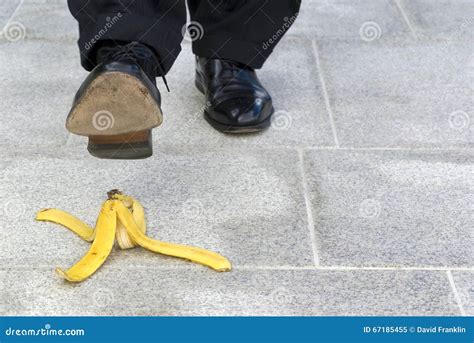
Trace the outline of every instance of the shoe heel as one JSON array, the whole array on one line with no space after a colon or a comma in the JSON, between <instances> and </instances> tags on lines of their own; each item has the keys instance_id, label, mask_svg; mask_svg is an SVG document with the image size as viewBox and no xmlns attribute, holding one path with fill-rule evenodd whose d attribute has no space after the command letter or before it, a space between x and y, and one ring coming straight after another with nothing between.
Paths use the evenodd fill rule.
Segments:
<instances>
[{"instance_id":1,"label":"shoe heel","mask_svg":"<svg viewBox=\"0 0 474 343\"><path fill-rule=\"evenodd\" d=\"M201 77L196 72L195 81L195 85L196 87L200 92L204 94L206 93L206 89L204 85L203 84Z\"/></svg>"},{"instance_id":2,"label":"shoe heel","mask_svg":"<svg viewBox=\"0 0 474 343\"><path fill-rule=\"evenodd\" d=\"M145 130L125 134L102 136L89 136L88 146L87 149L92 156L105 159L143 159L152 156L153 153L152 148L152 135L151 130Z\"/></svg>"}]
</instances>

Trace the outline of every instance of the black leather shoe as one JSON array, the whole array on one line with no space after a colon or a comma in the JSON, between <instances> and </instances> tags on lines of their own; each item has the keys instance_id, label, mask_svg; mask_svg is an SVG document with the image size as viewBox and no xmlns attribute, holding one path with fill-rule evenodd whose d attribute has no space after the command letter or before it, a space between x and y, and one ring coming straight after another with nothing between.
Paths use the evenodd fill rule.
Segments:
<instances>
[{"instance_id":1,"label":"black leather shoe","mask_svg":"<svg viewBox=\"0 0 474 343\"><path fill-rule=\"evenodd\" d=\"M66 127L70 132L89 137L88 151L94 156L101 158L118 159L130 159L145 158L152 155L151 129L160 125L162 121L161 102L160 94L156 86L156 71L159 66L156 56L148 47L136 42L120 46L112 44L99 47L97 54L97 65L82 84L75 97L72 108L67 118Z\"/></svg>"},{"instance_id":2,"label":"black leather shoe","mask_svg":"<svg viewBox=\"0 0 474 343\"><path fill-rule=\"evenodd\" d=\"M206 95L207 106L204 112L205 119L217 130L228 133L246 133L260 131L268 127L271 122L271 116L274 112L271 97L259 81L254 69L239 63L226 60L196 57L196 78L195 83L197 88Z\"/></svg>"}]
</instances>

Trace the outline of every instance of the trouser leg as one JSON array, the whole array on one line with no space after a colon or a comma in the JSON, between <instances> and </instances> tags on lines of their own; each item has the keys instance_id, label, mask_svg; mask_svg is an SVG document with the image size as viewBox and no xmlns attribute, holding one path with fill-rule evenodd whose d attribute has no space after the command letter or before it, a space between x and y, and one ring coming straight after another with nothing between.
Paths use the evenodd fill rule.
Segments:
<instances>
[{"instance_id":1,"label":"trouser leg","mask_svg":"<svg viewBox=\"0 0 474 343\"><path fill-rule=\"evenodd\" d=\"M295 20L300 6L300 0L253 0L249 1L235 0L187 0L192 20L203 29L202 36L198 36L193 42L193 53L199 56L211 58L228 59L242 63L255 68L260 68L271 53L276 45Z\"/></svg>"},{"instance_id":2,"label":"trouser leg","mask_svg":"<svg viewBox=\"0 0 474 343\"><path fill-rule=\"evenodd\" d=\"M78 42L81 55L81 63L86 70L91 70L96 66L95 49L103 40L123 42L137 41L147 45L153 49L159 58L164 74L170 69L181 49L180 44L183 37L181 31L186 19L185 0L68 0L69 9L79 23L80 38Z\"/></svg>"}]
</instances>

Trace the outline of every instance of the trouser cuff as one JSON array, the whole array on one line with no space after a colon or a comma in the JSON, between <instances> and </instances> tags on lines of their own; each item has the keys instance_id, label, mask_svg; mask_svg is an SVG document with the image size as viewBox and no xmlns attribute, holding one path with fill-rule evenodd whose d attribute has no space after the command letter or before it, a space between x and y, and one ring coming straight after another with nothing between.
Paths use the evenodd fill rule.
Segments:
<instances>
[{"instance_id":1,"label":"trouser cuff","mask_svg":"<svg viewBox=\"0 0 474 343\"><path fill-rule=\"evenodd\" d=\"M232 35L228 34L226 35L219 35L205 36L201 39L197 40L193 42L193 53L198 56L202 57L220 59L226 59L245 64L255 69L261 68L265 61L272 52L272 48L265 48L263 45L253 42L235 39L230 37Z\"/></svg>"}]
</instances>

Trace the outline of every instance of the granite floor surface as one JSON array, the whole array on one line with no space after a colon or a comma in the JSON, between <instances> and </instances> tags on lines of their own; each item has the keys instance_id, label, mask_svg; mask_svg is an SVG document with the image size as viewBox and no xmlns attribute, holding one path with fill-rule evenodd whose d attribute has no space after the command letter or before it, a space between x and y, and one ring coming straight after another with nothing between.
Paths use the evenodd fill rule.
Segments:
<instances>
[{"instance_id":1,"label":"granite floor surface","mask_svg":"<svg viewBox=\"0 0 474 343\"><path fill-rule=\"evenodd\" d=\"M164 124L154 131L154 156L142 161L97 160L86 153L86 139L68 134L63 124L75 92L87 74L80 66L77 46L78 28L64 0L7 0L0 2L0 147L0 315L465 315L474 315L474 82L474 2L470 0L304 0L299 17L258 74L273 96L276 112L269 130L261 134L229 136L212 130L202 117L203 96L194 88L191 43L184 40L182 52L168 76L171 92L167 93L158 79L163 98ZM85 253L89 246L64 228L33 220L37 209L54 206L71 212L92 225L107 190L118 188L137 197L145 206L150 236L164 240L200 246L225 254L234 264L231 273L216 273L204 267L137 249L125 251L115 248L104 266L86 282L72 285L56 277L54 266L69 267Z\"/></svg>"}]
</instances>

